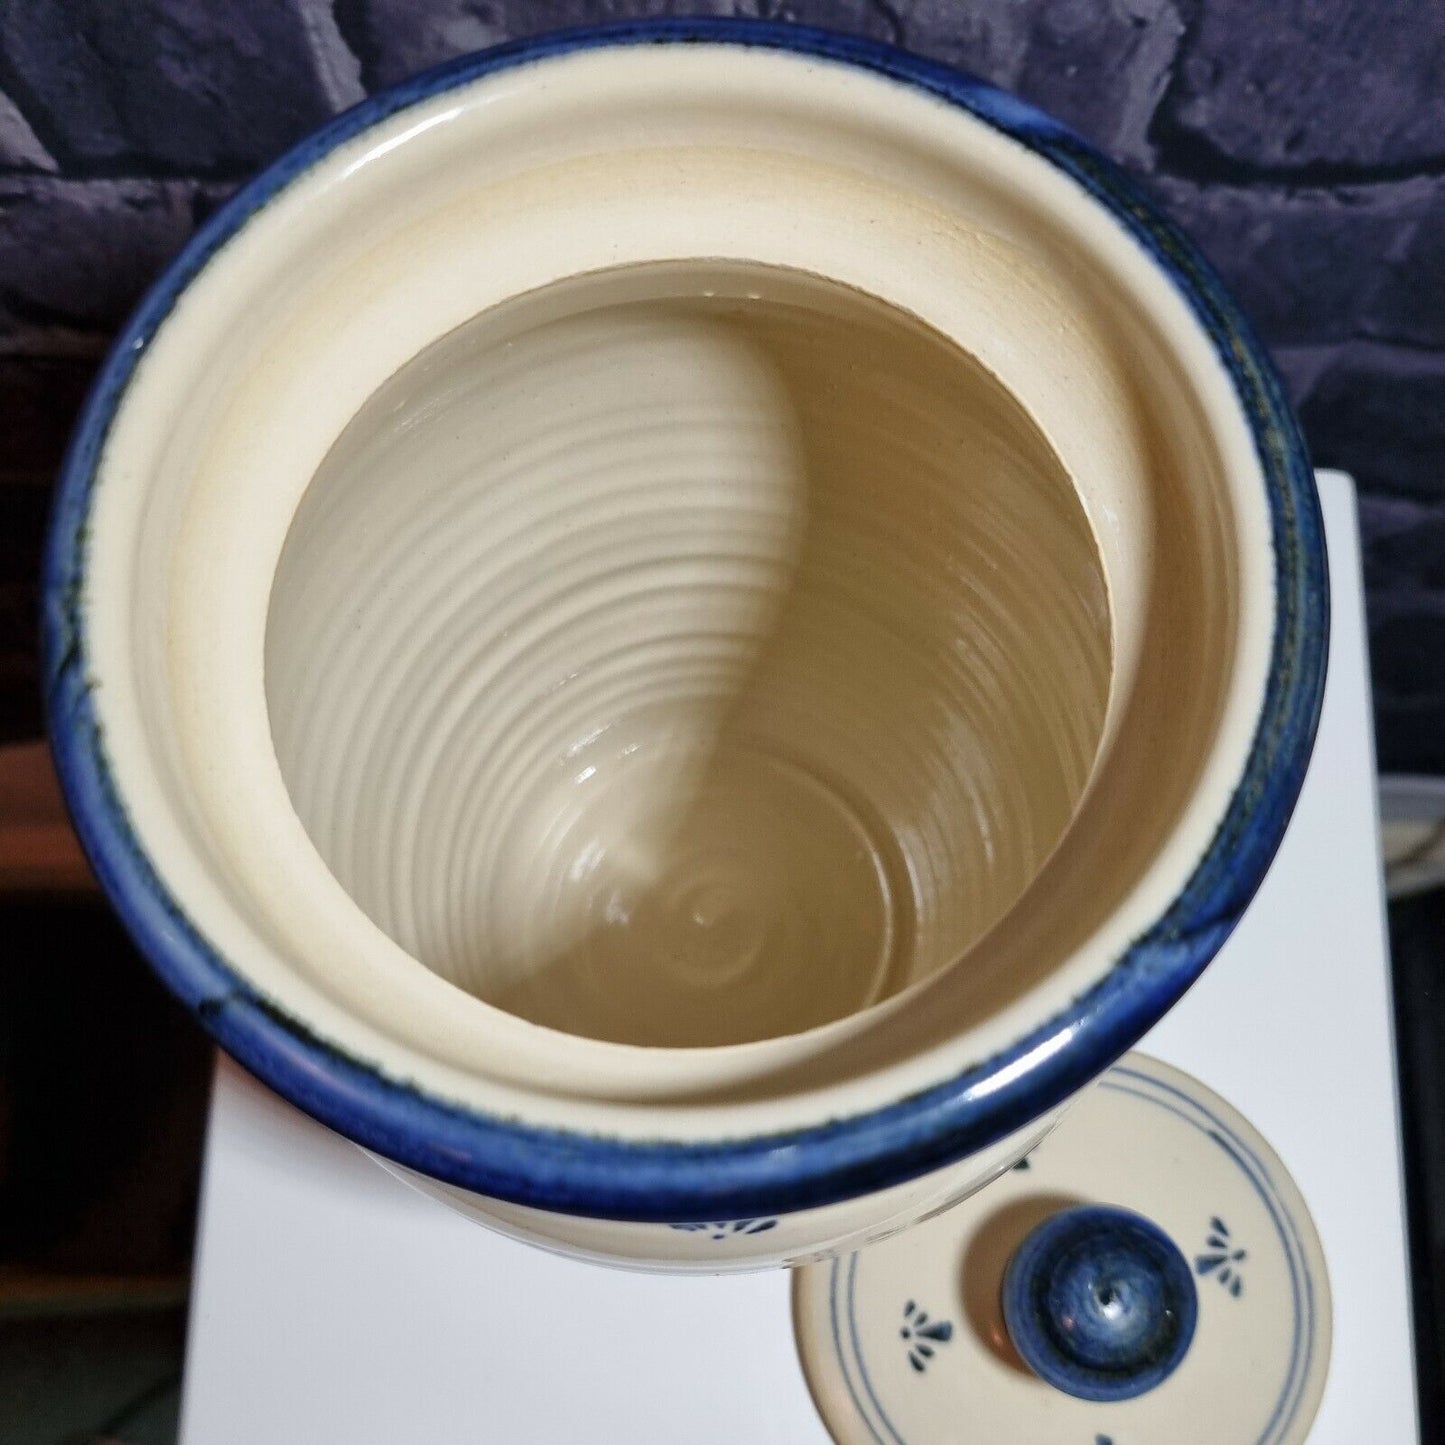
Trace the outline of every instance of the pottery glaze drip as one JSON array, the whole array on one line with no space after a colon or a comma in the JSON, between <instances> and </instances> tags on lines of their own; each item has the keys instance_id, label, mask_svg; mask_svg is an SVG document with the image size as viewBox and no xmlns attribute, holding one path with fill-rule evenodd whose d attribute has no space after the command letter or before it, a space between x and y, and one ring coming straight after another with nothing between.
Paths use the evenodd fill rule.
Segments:
<instances>
[{"instance_id":1,"label":"pottery glaze drip","mask_svg":"<svg viewBox=\"0 0 1445 1445\"><path fill-rule=\"evenodd\" d=\"M374 395L333 447L302 502L277 569L267 628L267 695L279 759L299 814L341 884L404 949L464 989L538 1023L615 1042L676 1045L748 1042L827 1023L898 991L955 959L1019 897L1064 830L1090 773L1108 702L1110 643L1106 581L1087 519L1067 473L1020 405L959 348L877 301L810 277L758 269L669 266L575 280L498 308L437 343Z\"/></svg>"}]
</instances>

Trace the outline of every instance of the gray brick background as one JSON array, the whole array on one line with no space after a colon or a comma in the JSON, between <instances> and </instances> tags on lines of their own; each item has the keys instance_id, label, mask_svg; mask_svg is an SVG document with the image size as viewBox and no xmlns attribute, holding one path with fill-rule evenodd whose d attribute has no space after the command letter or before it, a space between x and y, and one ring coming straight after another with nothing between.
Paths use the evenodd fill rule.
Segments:
<instances>
[{"instance_id":1,"label":"gray brick background","mask_svg":"<svg viewBox=\"0 0 1445 1445\"><path fill-rule=\"evenodd\" d=\"M49 488L73 414L111 333L151 278L227 191L319 122L373 90L470 49L560 26L641 15L709 13L811 22L899 43L1007 86L1060 116L1138 175L1213 258L1272 348L1299 408L1317 462L1353 470L1361 485L1381 764L1390 769L1445 771L1445 13L1439 0L750 0L675 5L665 0L8 0L0 5L0 739L39 731L33 639L36 558Z\"/></svg>"}]
</instances>

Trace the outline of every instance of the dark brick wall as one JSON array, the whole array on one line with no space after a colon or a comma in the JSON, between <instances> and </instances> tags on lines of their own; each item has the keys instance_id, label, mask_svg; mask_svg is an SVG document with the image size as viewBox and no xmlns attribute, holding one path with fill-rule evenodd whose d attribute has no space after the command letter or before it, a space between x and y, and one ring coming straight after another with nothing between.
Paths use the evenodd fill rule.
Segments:
<instances>
[{"instance_id":1,"label":"dark brick wall","mask_svg":"<svg viewBox=\"0 0 1445 1445\"><path fill-rule=\"evenodd\" d=\"M1202 244L1250 311L1285 373L1319 463L1350 468L1361 483L1381 759L1385 768L1445 771L1445 24L1439 0L747 0L257 0L8 0L0 21L0 738L31 734L39 727L33 655L34 572L45 497L70 420L109 334L152 276L228 189L330 113L425 66L502 39L570 24L646 14L712 13L800 20L883 38L981 74L1052 110L1137 173Z\"/></svg>"}]
</instances>

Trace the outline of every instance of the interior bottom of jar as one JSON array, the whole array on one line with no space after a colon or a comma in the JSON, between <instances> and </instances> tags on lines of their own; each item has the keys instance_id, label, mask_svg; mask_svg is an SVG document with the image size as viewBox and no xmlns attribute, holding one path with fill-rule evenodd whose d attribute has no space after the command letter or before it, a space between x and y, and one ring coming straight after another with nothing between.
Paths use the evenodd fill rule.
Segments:
<instances>
[{"instance_id":1,"label":"interior bottom of jar","mask_svg":"<svg viewBox=\"0 0 1445 1445\"><path fill-rule=\"evenodd\" d=\"M432 345L373 395L336 442L301 502L277 569L268 616L265 683L276 751L294 806L327 865L370 919L423 964L466 991L528 1020L582 1036L640 1045L719 1046L792 1034L856 1012L955 961L1015 904L1070 825L1099 747L1111 676L1109 593L1089 519L1066 469L1018 401L957 345L902 313L848 288L798 273L736 264L678 263L579 276L483 314Z\"/></svg>"}]
</instances>

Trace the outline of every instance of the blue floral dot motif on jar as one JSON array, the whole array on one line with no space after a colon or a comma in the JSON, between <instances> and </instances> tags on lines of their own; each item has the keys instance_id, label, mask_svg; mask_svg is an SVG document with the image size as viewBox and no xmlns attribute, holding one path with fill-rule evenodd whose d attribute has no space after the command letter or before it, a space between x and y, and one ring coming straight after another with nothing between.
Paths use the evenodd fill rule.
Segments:
<instances>
[{"instance_id":1,"label":"blue floral dot motif on jar","mask_svg":"<svg viewBox=\"0 0 1445 1445\"><path fill-rule=\"evenodd\" d=\"M709 1238L719 1241L742 1235L756 1235L774 1229L779 1221L775 1218L759 1218L730 1221L673 1223L670 1227L677 1231L707 1234Z\"/></svg>"}]
</instances>

